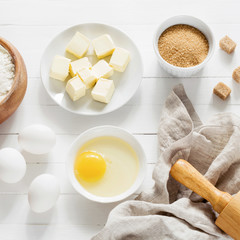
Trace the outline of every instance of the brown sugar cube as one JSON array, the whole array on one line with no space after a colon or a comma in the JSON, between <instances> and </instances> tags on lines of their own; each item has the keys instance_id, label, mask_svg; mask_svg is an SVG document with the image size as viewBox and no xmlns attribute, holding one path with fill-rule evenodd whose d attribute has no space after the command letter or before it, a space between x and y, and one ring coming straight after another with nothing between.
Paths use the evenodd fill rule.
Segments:
<instances>
[{"instance_id":1,"label":"brown sugar cube","mask_svg":"<svg viewBox=\"0 0 240 240\"><path fill-rule=\"evenodd\" d=\"M240 82L240 66L234 70L232 76L232 77L235 81Z\"/></svg>"},{"instance_id":2,"label":"brown sugar cube","mask_svg":"<svg viewBox=\"0 0 240 240\"><path fill-rule=\"evenodd\" d=\"M231 54L234 50L236 48L236 44L232 39L227 36L226 36L222 38L219 43L220 48L229 54Z\"/></svg>"},{"instance_id":3,"label":"brown sugar cube","mask_svg":"<svg viewBox=\"0 0 240 240\"><path fill-rule=\"evenodd\" d=\"M230 95L231 91L231 90L228 86L221 82L220 82L214 87L213 92L215 94L219 97L224 100Z\"/></svg>"}]
</instances>

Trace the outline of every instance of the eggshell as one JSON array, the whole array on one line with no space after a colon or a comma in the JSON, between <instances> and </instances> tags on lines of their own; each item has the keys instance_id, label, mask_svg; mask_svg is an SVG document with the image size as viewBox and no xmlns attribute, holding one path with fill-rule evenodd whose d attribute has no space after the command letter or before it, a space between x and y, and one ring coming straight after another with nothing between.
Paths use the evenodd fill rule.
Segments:
<instances>
[{"instance_id":1,"label":"eggshell","mask_svg":"<svg viewBox=\"0 0 240 240\"><path fill-rule=\"evenodd\" d=\"M11 148L4 148L0 150L0 179L5 182L8 183L14 183L18 182L24 177L26 170L26 163L24 158L20 152L15 149Z\"/></svg>"},{"instance_id":2,"label":"eggshell","mask_svg":"<svg viewBox=\"0 0 240 240\"><path fill-rule=\"evenodd\" d=\"M59 183L56 177L52 175L48 174L42 174L35 178L32 182L29 188L28 196L28 200L31 210L37 213L40 213L45 212L51 209L55 204L59 196L60 192L60 188Z\"/></svg>"},{"instance_id":3,"label":"eggshell","mask_svg":"<svg viewBox=\"0 0 240 240\"><path fill-rule=\"evenodd\" d=\"M29 126L25 128L19 133L19 137L18 138L19 144L22 148L24 150L27 152L34 154L45 154L51 151L51 150L54 146L56 142L56 136L54 132L48 127L44 125L36 124Z\"/></svg>"}]
</instances>

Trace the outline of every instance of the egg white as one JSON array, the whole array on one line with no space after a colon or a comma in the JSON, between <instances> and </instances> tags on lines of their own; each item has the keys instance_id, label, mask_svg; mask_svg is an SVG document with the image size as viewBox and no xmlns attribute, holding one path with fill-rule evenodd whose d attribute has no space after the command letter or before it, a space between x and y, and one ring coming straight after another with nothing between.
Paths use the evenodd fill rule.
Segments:
<instances>
[{"instance_id":1,"label":"egg white","mask_svg":"<svg viewBox=\"0 0 240 240\"><path fill-rule=\"evenodd\" d=\"M78 178L79 183L89 192L95 195L103 197L110 197L118 195L128 190L132 186L136 179L139 171L139 161L136 153L132 147L127 143L119 138L115 137L106 136L104 137L98 137L91 140L85 143L79 150L78 154L87 151L94 151L102 155L106 162L107 166L106 171L102 179L96 182L87 182Z\"/></svg>"}]
</instances>

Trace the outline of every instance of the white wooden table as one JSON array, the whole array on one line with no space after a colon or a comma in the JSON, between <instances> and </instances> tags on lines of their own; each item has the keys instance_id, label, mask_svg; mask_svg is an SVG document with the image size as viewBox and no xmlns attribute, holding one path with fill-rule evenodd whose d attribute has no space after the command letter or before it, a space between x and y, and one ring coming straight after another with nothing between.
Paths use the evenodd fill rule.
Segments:
<instances>
[{"instance_id":1,"label":"white wooden table","mask_svg":"<svg viewBox=\"0 0 240 240\"><path fill-rule=\"evenodd\" d=\"M204 122L214 113L225 111L240 112L240 85L231 79L231 75L234 68L240 66L240 0L203 0L199 1L189 0L140 0L37 0L0 0L0 35L13 43L19 50L24 58L27 67L29 79L27 93L22 104L14 115L4 123L0 125L0 147L12 147L19 148L17 142L17 134L24 127L34 123L41 123L50 126L57 134L57 143L54 149L50 154L38 157L24 153L27 163L27 172L25 177L20 183L11 185L0 182L0 240L34 240L38 239L51 240L75 239L80 240L88 239L101 229L105 223L109 212L117 204L109 204L103 205L90 202L77 194L70 185L65 175L64 155L70 143L82 132L90 127L107 124L123 127L133 133L142 144L146 152L148 160L148 172L146 180L143 185L145 189L152 186L151 173L157 158L157 129L162 107L165 99L175 84L183 83L189 96L201 118ZM44 49L50 40L58 33L68 27L83 22L99 22L111 24L120 28L129 34L139 47L143 58L144 66L144 77L140 89L130 102L119 110L110 114L98 117L83 117L66 112L54 103L46 93L41 83L39 71L40 59ZM178 14L187 14L196 16L209 23L213 30L217 42L224 34L229 34L239 45L233 55L228 55L216 47L215 53L212 59L204 70L194 77L183 79L173 78L160 69L154 54L152 44L153 34L158 24L167 18ZM45 172L53 174L59 178L61 185L61 195L55 208L45 214L35 214L28 209L27 194L29 185L33 179L40 174ZM212 90L219 80L229 85L233 90L230 98L224 102L212 95Z\"/></svg>"}]
</instances>

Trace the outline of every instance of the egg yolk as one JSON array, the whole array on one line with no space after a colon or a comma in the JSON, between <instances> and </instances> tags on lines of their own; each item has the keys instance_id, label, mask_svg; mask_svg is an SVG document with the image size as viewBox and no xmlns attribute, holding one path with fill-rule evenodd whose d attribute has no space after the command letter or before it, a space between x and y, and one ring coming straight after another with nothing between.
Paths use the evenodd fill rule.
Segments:
<instances>
[{"instance_id":1,"label":"egg yolk","mask_svg":"<svg viewBox=\"0 0 240 240\"><path fill-rule=\"evenodd\" d=\"M104 176L106 169L106 162L103 157L103 156L95 152L89 151L78 154L77 153L74 169L76 177L78 178L78 177L87 182L95 182L99 180Z\"/></svg>"}]
</instances>

